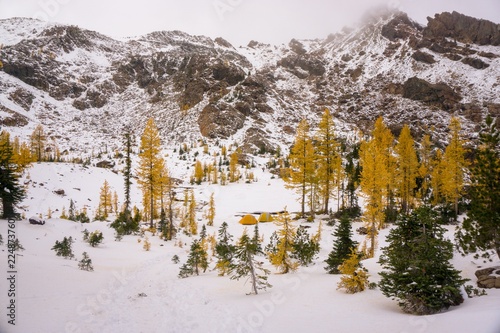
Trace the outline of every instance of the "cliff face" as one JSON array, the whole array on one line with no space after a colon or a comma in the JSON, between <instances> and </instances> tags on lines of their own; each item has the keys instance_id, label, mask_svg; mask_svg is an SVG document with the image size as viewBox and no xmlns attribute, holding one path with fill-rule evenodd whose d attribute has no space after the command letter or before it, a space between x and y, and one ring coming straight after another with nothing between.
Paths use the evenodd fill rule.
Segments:
<instances>
[{"instance_id":1,"label":"cliff face","mask_svg":"<svg viewBox=\"0 0 500 333\"><path fill-rule=\"evenodd\" d=\"M455 12L449 13L436 14L434 18L428 18L428 24L424 32L424 36L430 38L450 38L463 43L471 43L481 45L491 45L496 46L500 45L500 24L498 24L485 20L478 19Z\"/></svg>"},{"instance_id":2,"label":"cliff face","mask_svg":"<svg viewBox=\"0 0 500 333\"><path fill-rule=\"evenodd\" d=\"M426 28L421 26L402 13L386 13L373 17L362 26L333 35L323 40L292 40L288 45L272 46L253 41L246 47L235 48L221 37L214 40L201 36L192 36L179 31L156 32L133 39L115 40L92 31L26 19L0 20L0 60L3 65L0 71L0 123L21 136L27 136L36 124L42 123L62 148L80 154L89 154L96 147L118 148L123 126L130 126L140 133L147 118L154 117L159 126L165 143L171 145L199 140L231 140L250 152L288 147L292 141L296 124L305 117L315 126L324 108L331 108L342 136L358 129L368 131L377 117L382 115L396 135L404 123L409 123L417 136L433 128L433 137L438 142L444 138L447 124L452 115L461 116L467 132L473 139L479 123L487 112L500 117L500 35L499 24L472 18L454 12L435 15ZM86 137L78 136L83 127L86 132Z\"/></svg>"}]
</instances>

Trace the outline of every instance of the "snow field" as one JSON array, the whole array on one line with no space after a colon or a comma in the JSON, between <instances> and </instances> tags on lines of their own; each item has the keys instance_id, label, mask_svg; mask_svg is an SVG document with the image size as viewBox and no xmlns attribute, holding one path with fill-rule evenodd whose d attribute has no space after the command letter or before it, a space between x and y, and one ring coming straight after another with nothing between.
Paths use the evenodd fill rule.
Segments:
<instances>
[{"instance_id":1,"label":"snow field","mask_svg":"<svg viewBox=\"0 0 500 333\"><path fill-rule=\"evenodd\" d=\"M340 276L326 274L324 261L333 246L332 228L324 224L319 256L311 267L300 267L296 273L281 275L262 257L265 267L271 270L269 281L273 287L256 295L247 295L251 286L243 280L236 281L220 276L213 269L215 262L213 257L207 272L181 280L177 276L180 267L186 260L192 238L180 233L177 239L182 241L182 248L145 232L151 244L151 252L144 251L139 236L126 236L118 243L108 222L77 223L56 218L64 205L68 210L70 198L74 200L77 210L88 205L89 217L93 216L98 202L99 190L105 179L121 196L123 177L108 170L62 163L41 163L29 168L28 198L23 203L27 216L41 214L45 216L48 208L59 209L45 225L30 225L25 219L16 223L16 235L26 250L19 253L17 260L18 273L16 326L7 325L4 309L0 318L0 333L39 332L308 332L371 332L375 333L398 332L414 333L429 332L471 332L498 333L500 329L498 310L500 295L499 290L489 290L487 296L464 300L464 304L437 315L417 317L403 314L395 301L387 298L377 289L351 295L336 289ZM285 188L283 182L257 167L253 172L259 181L250 184L208 185L194 186L198 207L199 231L203 222L202 213L212 192L216 202L216 216L214 226L207 226L207 233L216 235L221 224L226 221L235 241L246 228L238 223L240 214L264 211L281 211L286 205L289 211L299 211L295 193ZM69 236L74 237L73 251L77 260L67 260L57 256L51 249L55 242ZM478 264L469 256L464 258L457 254L453 262L474 285L474 271ZM104 242L94 249L82 240L83 229L103 231ZM379 281L380 266L375 258L362 262L369 271L371 283ZM77 264L85 250L93 262L94 272L80 271ZM271 223L261 223L258 228L266 243L276 227ZM0 269L6 273L7 249L5 244L0 247ZM8 301L2 277L0 301L1 309ZM140 207L140 192L133 185L133 203ZM385 229L380 233L378 249L382 248L389 230ZM316 232L318 223L303 223L311 234ZM0 223L0 233L6 240L7 224L3 219ZM65 197L52 193L56 189L65 189ZM179 255L180 264L171 262L174 255ZM362 241L364 237L355 233L356 240ZM248 233L253 234L253 226L248 226ZM353 230L362 225L356 222ZM449 236L453 235L451 226Z\"/></svg>"}]
</instances>

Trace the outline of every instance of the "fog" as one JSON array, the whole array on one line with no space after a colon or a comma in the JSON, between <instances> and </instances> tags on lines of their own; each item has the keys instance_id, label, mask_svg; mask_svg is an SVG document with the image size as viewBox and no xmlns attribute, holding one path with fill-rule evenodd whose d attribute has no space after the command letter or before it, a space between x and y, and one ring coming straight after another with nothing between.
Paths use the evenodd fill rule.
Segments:
<instances>
[{"instance_id":1,"label":"fog","mask_svg":"<svg viewBox=\"0 0 500 333\"><path fill-rule=\"evenodd\" d=\"M339 1L313 0L307 1L301 0L192 0L182 1L162 0L145 0L141 1L127 0L79 0L0 0L0 18L19 17L31 17L49 21L76 25L115 37L135 36L159 30L180 30L191 34L225 38L235 46L245 45L251 40L273 44L286 43L293 38L304 39L325 38L328 34L338 32L345 26L351 26L357 23L364 14L376 7L385 6L389 8L402 10L419 23L426 24L426 17L441 12L455 10L464 14L500 23L500 0L494 0L361 0Z\"/></svg>"}]
</instances>

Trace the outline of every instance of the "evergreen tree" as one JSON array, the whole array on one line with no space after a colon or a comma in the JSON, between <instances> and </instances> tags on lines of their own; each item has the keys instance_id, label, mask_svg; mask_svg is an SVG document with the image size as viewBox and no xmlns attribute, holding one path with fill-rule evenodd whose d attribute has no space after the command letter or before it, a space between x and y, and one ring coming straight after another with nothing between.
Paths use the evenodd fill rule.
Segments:
<instances>
[{"instance_id":1,"label":"evergreen tree","mask_svg":"<svg viewBox=\"0 0 500 333\"><path fill-rule=\"evenodd\" d=\"M309 234L306 229L302 226L297 228L297 230L293 243L293 250L291 256L292 258L297 260L300 265L305 266L312 264L313 260L320 250L319 246L319 242L316 242Z\"/></svg>"},{"instance_id":2,"label":"evergreen tree","mask_svg":"<svg viewBox=\"0 0 500 333\"><path fill-rule=\"evenodd\" d=\"M289 173L284 179L287 184L287 188L295 189L300 195L301 211L301 216L305 217L305 211L306 197L310 191L312 185L316 179L315 170L315 156L314 149L310 135L308 121L304 119L298 124L297 132L293 146L290 152L289 160L290 164Z\"/></svg>"},{"instance_id":3,"label":"evergreen tree","mask_svg":"<svg viewBox=\"0 0 500 333\"><path fill-rule=\"evenodd\" d=\"M348 259L352 251L356 249L358 245L352 238L352 227L351 222L348 216L344 214L340 219L339 225L332 235L335 239L333 245L333 249L330 253L328 257L325 261L327 263L327 267L325 267L329 274L340 274L339 266L346 260Z\"/></svg>"},{"instance_id":4,"label":"evergreen tree","mask_svg":"<svg viewBox=\"0 0 500 333\"><path fill-rule=\"evenodd\" d=\"M78 266L80 270L93 271L94 269L92 264L92 260L89 257L87 253L88 252L83 252L82 256L84 257L79 261Z\"/></svg>"},{"instance_id":5,"label":"evergreen tree","mask_svg":"<svg viewBox=\"0 0 500 333\"><path fill-rule=\"evenodd\" d=\"M395 228L391 230L387 238L389 245L382 249L382 254L379 261L385 271L380 273L382 279L378 285L385 296L397 299L404 312L422 315L435 313L454 305L458 305L464 301L460 290L465 281L460 276L460 272L454 269L449 262L453 257L453 246L451 242L444 238L445 229L437 224L437 214L429 207L423 206L418 208L409 215L403 215L397 223Z\"/></svg>"},{"instance_id":6,"label":"evergreen tree","mask_svg":"<svg viewBox=\"0 0 500 333\"><path fill-rule=\"evenodd\" d=\"M316 155L318 167L318 176L321 195L324 205L323 212L328 214L329 208L329 202L334 193L335 186L340 182L341 176L340 172L341 168L340 146L335 138L335 129L333 119L328 108L326 108L320 121L318 131L316 135L316 142L315 146L316 150Z\"/></svg>"},{"instance_id":7,"label":"evergreen tree","mask_svg":"<svg viewBox=\"0 0 500 333\"><path fill-rule=\"evenodd\" d=\"M418 173L418 169L419 165L413 139L408 126L404 125L399 138L398 142L395 147L395 151L397 155L396 160L396 166L395 184L397 192L401 202L401 209L403 213L408 213L413 206L413 201L415 196L415 192L417 184L416 181Z\"/></svg>"},{"instance_id":8,"label":"evergreen tree","mask_svg":"<svg viewBox=\"0 0 500 333\"><path fill-rule=\"evenodd\" d=\"M364 291L368 287L369 283L368 278L369 277L368 272L365 268L363 268L360 262L360 257L358 253L352 248L350 255L339 267L339 271L342 275L337 289L345 289L347 293L351 294Z\"/></svg>"},{"instance_id":9,"label":"evergreen tree","mask_svg":"<svg viewBox=\"0 0 500 333\"><path fill-rule=\"evenodd\" d=\"M268 288L272 287L268 281L268 276L270 271L262 267L262 262L259 261L254 257L263 253L258 251L258 248L256 244L247 234L245 228L245 231L237 243L234 255L235 263L231 272L231 279L238 280L243 277L249 277L252 288L252 293L257 294L259 290L265 290Z\"/></svg>"},{"instance_id":10,"label":"evergreen tree","mask_svg":"<svg viewBox=\"0 0 500 333\"><path fill-rule=\"evenodd\" d=\"M132 180L132 163L131 159L132 149L132 138L131 129L127 128L124 135L125 145L125 166L123 170L124 180L124 192L125 196L124 201L124 215L130 215L131 207L130 208L131 200L130 196L131 190Z\"/></svg>"},{"instance_id":11,"label":"evergreen tree","mask_svg":"<svg viewBox=\"0 0 500 333\"><path fill-rule=\"evenodd\" d=\"M195 239L192 243L190 248L190 252L186 263L181 266L179 276L181 278L185 278L194 274L199 275L201 269L204 273L208 267L208 255L202 246L200 240Z\"/></svg>"},{"instance_id":12,"label":"evergreen tree","mask_svg":"<svg viewBox=\"0 0 500 333\"><path fill-rule=\"evenodd\" d=\"M285 209L285 213L279 214L274 222L280 228L277 233L278 237L278 241L276 245L275 251L271 251L267 253L270 261L276 268L278 268L280 273L285 274L294 271L298 268L298 262L293 259L291 255L294 249L293 247L293 243L296 233L295 227L292 226L289 213Z\"/></svg>"},{"instance_id":13,"label":"evergreen tree","mask_svg":"<svg viewBox=\"0 0 500 333\"><path fill-rule=\"evenodd\" d=\"M262 253L262 242L259 233L259 223L256 223L254 227L254 234L252 240L253 243L255 244L257 252Z\"/></svg>"},{"instance_id":14,"label":"evergreen tree","mask_svg":"<svg viewBox=\"0 0 500 333\"><path fill-rule=\"evenodd\" d=\"M70 202L68 214L68 219L72 221L76 221L76 217L75 206L74 202L71 198L70 201Z\"/></svg>"},{"instance_id":15,"label":"evergreen tree","mask_svg":"<svg viewBox=\"0 0 500 333\"><path fill-rule=\"evenodd\" d=\"M359 163L359 153L360 145L354 145L351 150L346 156L346 161L345 172L347 179L347 183L345 191L347 196L347 207L350 210L359 210L356 191L360 183L361 169Z\"/></svg>"},{"instance_id":16,"label":"evergreen tree","mask_svg":"<svg viewBox=\"0 0 500 333\"><path fill-rule=\"evenodd\" d=\"M471 172L470 209L461 227L457 231L456 236L459 246L464 254L494 249L500 259L500 132L496 127L494 119L488 115L482 128L479 135L480 140L473 166Z\"/></svg>"},{"instance_id":17,"label":"evergreen tree","mask_svg":"<svg viewBox=\"0 0 500 333\"><path fill-rule=\"evenodd\" d=\"M62 241L56 241L54 246L51 249L55 251L57 256L61 256L65 258L71 258L75 257L72 251L72 245L74 241L71 236L69 237L70 238L64 237Z\"/></svg>"},{"instance_id":18,"label":"evergreen tree","mask_svg":"<svg viewBox=\"0 0 500 333\"><path fill-rule=\"evenodd\" d=\"M23 200L25 193L23 188L19 183L20 175L18 171L18 167L13 160L13 153L8 133L4 131L0 133L0 197L2 201L3 212L2 217L5 218L11 218L15 216L15 205Z\"/></svg>"},{"instance_id":19,"label":"evergreen tree","mask_svg":"<svg viewBox=\"0 0 500 333\"><path fill-rule=\"evenodd\" d=\"M228 273L231 269L233 264L233 259L235 251L235 247L232 243L232 237L234 237L227 232L228 224L225 222L223 222L218 232L218 238L217 243L215 247L215 256L217 260L215 268L219 271L219 276L223 276Z\"/></svg>"},{"instance_id":20,"label":"evergreen tree","mask_svg":"<svg viewBox=\"0 0 500 333\"><path fill-rule=\"evenodd\" d=\"M137 171L138 183L142 189L143 193L144 211L149 214L150 226L152 229L155 213L155 208L161 195L160 190L161 178L165 163L163 158L161 156L161 142L158 130L154 121L151 117L148 121L141 137L141 141L139 159L139 167Z\"/></svg>"},{"instance_id":21,"label":"evergreen tree","mask_svg":"<svg viewBox=\"0 0 500 333\"><path fill-rule=\"evenodd\" d=\"M419 156L420 162L418 172L418 176L421 182L419 190L419 198L423 200L425 203L429 203L430 196L432 168L432 145L431 141L430 136L426 134L422 137L422 141L420 143Z\"/></svg>"}]
</instances>

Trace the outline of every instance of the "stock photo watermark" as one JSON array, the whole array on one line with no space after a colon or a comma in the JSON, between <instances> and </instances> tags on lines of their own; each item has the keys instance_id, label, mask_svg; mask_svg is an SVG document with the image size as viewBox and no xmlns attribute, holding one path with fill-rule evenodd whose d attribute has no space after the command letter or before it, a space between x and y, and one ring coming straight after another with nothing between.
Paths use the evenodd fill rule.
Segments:
<instances>
[{"instance_id":1,"label":"stock photo watermark","mask_svg":"<svg viewBox=\"0 0 500 333\"><path fill-rule=\"evenodd\" d=\"M222 21L224 21L227 13L231 13L237 9L244 1L245 0L217 0L212 3L214 9L217 14L218 18Z\"/></svg>"},{"instance_id":2,"label":"stock photo watermark","mask_svg":"<svg viewBox=\"0 0 500 333\"><path fill-rule=\"evenodd\" d=\"M40 0L38 3L39 10L32 15L32 18L41 20L42 21L48 21L53 18L59 14L63 6L68 4L74 0Z\"/></svg>"},{"instance_id":3,"label":"stock photo watermark","mask_svg":"<svg viewBox=\"0 0 500 333\"><path fill-rule=\"evenodd\" d=\"M8 246L7 267L7 279L6 277L7 282L6 286L7 290L8 303L6 307L7 311L7 323L12 326L16 326L17 310L17 288L18 272L16 264L16 243L17 239L16 232L16 223L15 219L9 218L7 222L8 222L8 227L7 242Z\"/></svg>"}]
</instances>

